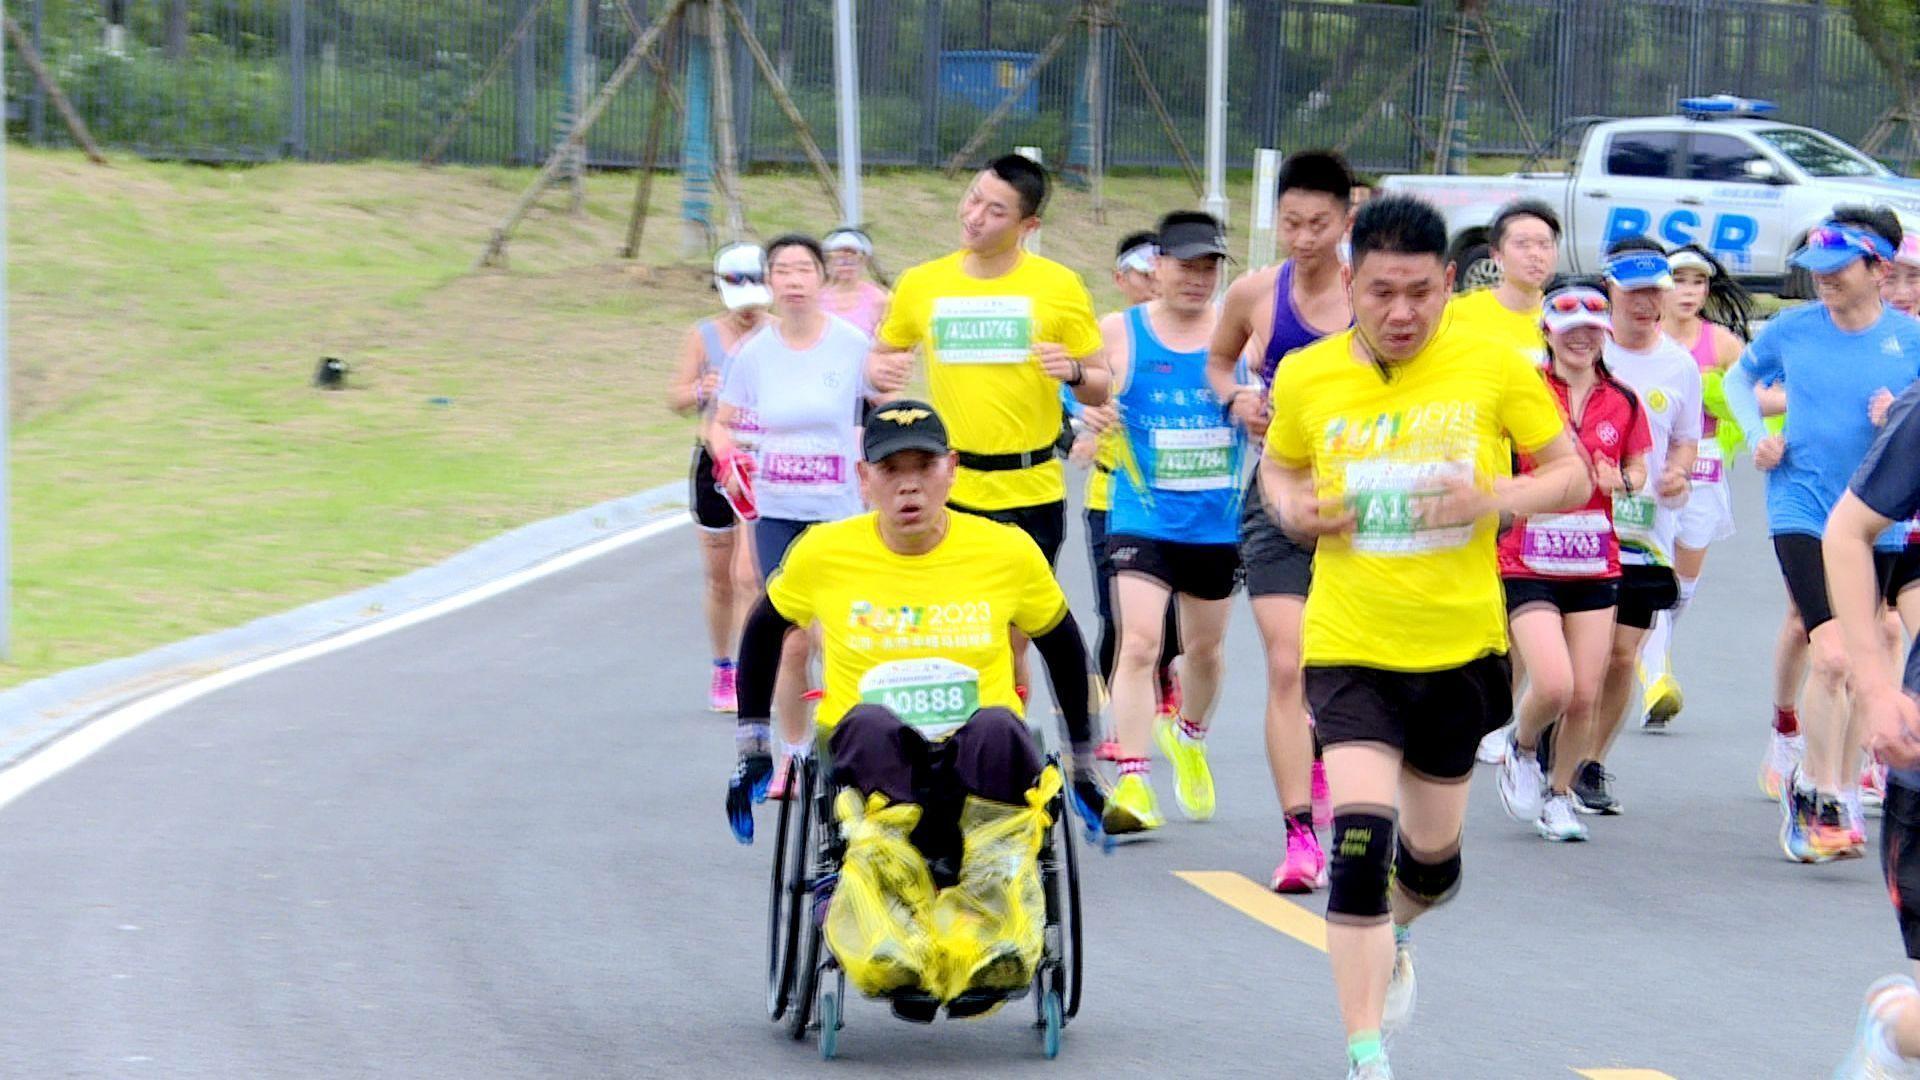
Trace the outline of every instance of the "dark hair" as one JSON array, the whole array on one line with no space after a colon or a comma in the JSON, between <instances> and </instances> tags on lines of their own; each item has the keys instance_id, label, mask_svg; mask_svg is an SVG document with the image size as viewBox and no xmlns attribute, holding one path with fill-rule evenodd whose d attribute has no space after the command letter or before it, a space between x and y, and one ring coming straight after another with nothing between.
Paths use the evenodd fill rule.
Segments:
<instances>
[{"instance_id":1,"label":"dark hair","mask_svg":"<svg viewBox=\"0 0 1920 1080\"><path fill-rule=\"evenodd\" d=\"M1050 183L1046 170L1039 164L1019 154L1006 154L988 163L987 169L999 179L1013 187L1019 195L1021 219L1038 216L1048 200Z\"/></svg>"},{"instance_id":2,"label":"dark hair","mask_svg":"<svg viewBox=\"0 0 1920 1080\"><path fill-rule=\"evenodd\" d=\"M1665 256L1668 250L1658 242L1645 235L1633 235L1620 238L1607 245L1603 256L1610 258L1623 253L1639 251L1648 252Z\"/></svg>"},{"instance_id":3,"label":"dark hair","mask_svg":"<svg viewBox=\"0 0 1920 1080\"><path fill-rule=\"evenodd\" d=\"M1631 430L1637 424L1642 405L1637 393L1614 375L1605 363L1604 354L1595 358L1594 367L1596 379L1613 387L1626 399L1629 405L1627 429ZM1545 291L1547 295L1567 288L1584 288L1605 294L1607 290L1604 278L1590 274L1556 279ZM1543 333L1547 343L1548 367L1550 371L1553 359L1552 337Z\"/></svg>"},{"instance_id":4,"label":"dark hair","mask_svg":"<svg viewBox=\"0 0 1920 1080\"><path fill-rule=\"evenodd\" d=\"M1158 238L1155 232L1148 230L1140 230L1128 234L1120 240L1116 248L1115 255L1116 260L1135 248L1145 244L1156 244Z\"/></svg>"},{"instance_id":5,"label":"dark hair","mask_svg":"<svg viewBox=\"0 0 1920 1080\"><path fill-rule=\"evenodd\" d=\"M781 249L789 247L802 247L810 253L824 275L825 269L825 259L824 252L819 242L809 235L793 233L776 237L765 246L766 260L769 271L776 255Z\"/></svg>"},{"instance_id":6,"label":"dark hair","mask_svg":"<svg viewBox=\"0 0 1920 1080\"><path fill-rule=\"evenodd\" d=\"M1177 210L1168 213L1161 218L1158 225L1159 235L1164 235L1174 227L1182 225L1201 225L1218 232L1223 231L1220 221L1210 214L1201 211Z\"/></svg>"},{"instance_id":7,"label":"dark hair","mask_svg":"<svg viewBox=\"0 0 1920 1080\"><path fill-rule=\"evenodd\" d=\"M1726 327L1745 341L1751 341L1752 298L1748 291L1728 272L1726 267L1704 247L1696 243L1688 243L1674 249L1673 254L1685 251L1695 255L1707 262L1712 269L1708 279L1708 293L1700 313L1706 321Z\"/></svg>"},{"instance_id":8,"label":"dark hair","mask_svg":"<svg viewBox=\"0 0 1920 1080\"><path fill-rule=\"evenodd\" d=\"M1518 219L1528 217L1538 219L1548 227L1556 241L1562 235L1562 227L1558 216L1552 208L1542 201L1531 199L1522 199L1508 203L1499 210L1491 221L1489 229L1489 245L1496 249L1500 246L1509 227Z\"/></svg>"},{"instance_id":9,"label":"dark hair","mask_svg":"<svg viewBox=\"0 0 1920 1080\"><path fill-rule=\"evenodd\" d=\"M1289 155L1282 164L1277 179L1276 198L1292 190L1308 191L1325 194L1335 199L1342 208L1350 205L1355 178L1344 159L1338 154L1330 151L1310 150Z\"/></svg>"},{"instance_id":10,"label":"dark hair","mask_svg":"<svg viewBox=\"0 0 1920 1080\"><path fill-rule=\"evenodd\" d=\"M1852 205L1835 206L1830 219L1839 224L1870 230L1886 240L1889 245L1897 250L1903 237L1903 230L1896 215L1885 206Z\"/></svg>"},{"instance_id":11,"label":"dark hair","mask_svg":"<svg viewBox=\"0 0 1920 1080\"><path fill-rule=\"evenodd\" d=\"M1407 195L1387 195L1370 200L1356 215L1351 232L1351 265L1357 268L1369 253L1428 255L1444 260L1448 245L1446 226L1441 214L1428 203Z\"/></svg>"}]
</instances>

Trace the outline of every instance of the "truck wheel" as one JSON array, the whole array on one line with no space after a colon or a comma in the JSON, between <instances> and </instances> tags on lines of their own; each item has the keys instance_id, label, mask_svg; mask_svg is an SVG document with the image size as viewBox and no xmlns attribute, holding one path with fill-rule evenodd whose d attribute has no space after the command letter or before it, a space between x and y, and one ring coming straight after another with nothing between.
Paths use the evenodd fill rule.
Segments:
<instances>
[{"instance_id":1,"label":"truck wheel","mask_svg":"<svg viewBox=\"0 0 1920 1080\"><path fill-rule=\"evenodd\" d=\"M1498 285L1502 279L1501 273L1491 254L1490 246L1485 243L1473 243L1460 250L1454 259L1455 281L1455 291L1462 293Z\"/></svg>"},{"instance_id":2,"label":"truck wheel","mask_svg":"<svg viewBox=\"0 0 1920 1080\"><path fill-rule=\"evenodd\" d=\"M1802 268L1790 267L1781 290L1781 299L1808 300L1815 298L1816 292L1810 272Z\"/></svg>"}]
</instances>

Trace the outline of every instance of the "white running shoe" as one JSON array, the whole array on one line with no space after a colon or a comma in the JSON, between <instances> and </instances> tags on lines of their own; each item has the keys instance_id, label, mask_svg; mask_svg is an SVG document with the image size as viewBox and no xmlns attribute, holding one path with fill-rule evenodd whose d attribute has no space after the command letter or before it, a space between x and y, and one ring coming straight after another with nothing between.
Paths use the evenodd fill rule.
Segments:
<instances>
[{"instance_id":1,"label":"white running shoe","mask_svg":"<svg viewBox=\"0 0 1920 1080\"><path fill-rule=\"evenodd\" d=\"M1347 1080L1392 1080L1393 1074L1386 1057L1382 1055L1374 1058L1364 1064L1350 1064Z\"/></svg>"},{"instance_id":2,"label":"white running shoe","mask_svg":"<svg viewBox=\"0 0 1920 1080\"><path fill-rule=\"evenodd\" d=\"M1516 821L1524 824L1538 821L1541 817L1546 796L1546 781L1538 763L1537 754L1523 751L1517 746L1517 736L1509 735L1497 775L1497 786L1501 801L1508 815Z\"/></svg>"},{"instance_id":3,"label":"white running shoe","mask_svg":"<svg viewBox=\"0 0 1920 1080\"><path fill-rule=\"evenodd\" d=\"M1476 758L1479 762L1489 764L1498 764L1504 759L1509 741L1514 729L1514 724L1507 724L1489 733L1480 740L1476 753Z\"/></svg>"},{"instance_id":4,"label":"white running shoe","mask_svg":"<svg viewBox=\"0 0 1920 1080\"><path fill-rule=\"evenodd\" d=\"M1402 1030L1410 1021L1417 1002L1417 985L1412 957L1413 951L1409 942L1397 941L1395 951L1394 964L1386 993L1382 1018L1382 1032Z\"/></svg>"},{"instance_id":5,"label":"white running shoe","mask_svg":"<svg viewBox=\"0 0 1920 1080\"><path fill-rule=\"evenodd\" d=\"M1920 993L1912 980L1905 976L1891 976L1878 981L1868 990L1857 1025L1854 1044L1848 1057L1833 1073L1835 1080L1920 1080L1920 1063L1902 1057L1892 1045L1887 1028L1891 1011L1903 1000L1913 1001Z\"/></svg>"},{"instance_id":6,"label":"white running shoe","mask_svg":"<svg viewBox=\"0 0 1920 1080\"><path fill-rule=\"evenodd\" d=\"M1571 795L1563 793L1549 796L1535 824L1537 832L1545 839L1558 842L1577 842L1588 840L1588 830L1575 811Z\"/></svg>"}]
</instances>

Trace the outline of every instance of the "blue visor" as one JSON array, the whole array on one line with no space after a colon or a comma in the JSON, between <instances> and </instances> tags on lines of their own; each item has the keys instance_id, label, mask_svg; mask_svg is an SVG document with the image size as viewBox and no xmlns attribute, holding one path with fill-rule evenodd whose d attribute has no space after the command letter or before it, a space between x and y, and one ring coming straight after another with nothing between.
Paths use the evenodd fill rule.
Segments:
<instances>
[{"instance_id":1,"label":"blue visor","mask_svg":"<svg viewBox=\"0 0 1920 1080\"><path fill-rule=\"evenodd\" d=\"M1827 223L1809 233L1806 244L1789 259L1793 266L1822 274L1834 273L1862 258L1891 259L1894 253L1891 246L1877 233L1851 226Z\"/></svg>"},{"instance_id":2,"label":"blue visor","mask_svg":"<svg viewBox=\"0 0 1920 1080\"><path fill-rule=\"evenodd\" d=\"M1670 264L1664 255L1649 251L1628 251L1615 256L1606 262L1605 277L1608 282L1628 290L1648 288L1670 289L1673 285Z\"/></svg>"}]
</instances>

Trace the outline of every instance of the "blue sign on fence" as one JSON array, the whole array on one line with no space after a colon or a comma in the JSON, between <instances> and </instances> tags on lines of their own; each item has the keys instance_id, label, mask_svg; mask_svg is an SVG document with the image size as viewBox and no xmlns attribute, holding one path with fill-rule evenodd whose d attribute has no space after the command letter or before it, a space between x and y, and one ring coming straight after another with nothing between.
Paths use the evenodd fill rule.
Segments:
<instances>
[{"instance_id":1,"label":"blue sign on fence","mask_svg":"<svg viewBox=\"0 0 1920 1080\"><path fill-rule=\"evenodd\" d=\"M996 50L945 51L941 56L940 82L943 101L964 103L989 112L999 105L1027 73L1037 58L1033 53ZM1037 81L1030 84L1015 102L1011 116L1030 116L1037 111Z\"/></svg>"}]
</instances>

